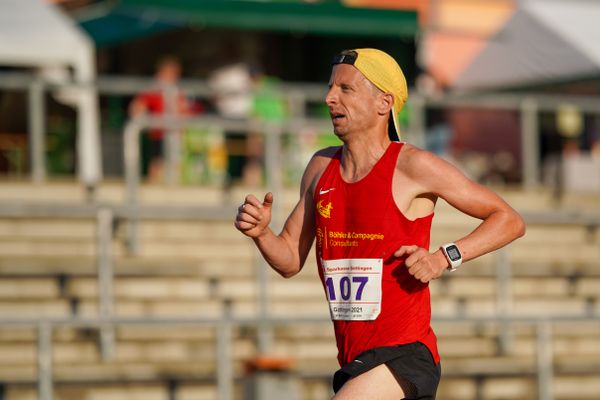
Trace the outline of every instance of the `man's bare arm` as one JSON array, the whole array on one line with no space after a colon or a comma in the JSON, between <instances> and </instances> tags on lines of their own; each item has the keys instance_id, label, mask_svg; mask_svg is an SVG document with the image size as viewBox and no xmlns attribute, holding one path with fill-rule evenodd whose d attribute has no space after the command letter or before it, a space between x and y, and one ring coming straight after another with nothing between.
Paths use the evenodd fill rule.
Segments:
<instances>
[{"instance_id":1,"label":"man's bare arm","mask_svg":"<svg viewBox=\"0 0 600 400\"><path fill-rule=\"evenodd\" d=\"M236 228L249 237L253 239L257 247L265 259L273 269L286 278L293 276L301 270L314 240L314 208L312 202L314 186L328 160L317 153L310 161L303 176L300 191L300 198L296 206L287 219L281 232L278 236L270 229L269 224L271 220L271 210L274 196L268 192L262 202L252 195L247 196L243 205L239 208L235 223Z\"/></svg>"},{"instance_id":2,"label":"man's bare arm","mask_svg":"<svg viewBox=\"0 0 600 400\"><path fill-rule=\"evenodd\" d=\"M525 225L520 215L494 192L479 184L469 179L453 165L430 153L413 147L409 149L407 154L410 166L408 173L409 177L415 183L416 191L420 193L431 193L442 198L455 208L468 215L482 220L481 224L473 231L463 238L457 238L455 242L459 248L465 261L478 257L502 247L525 234ZM449 264L440 250L430 255L408 246L404 249L400 249L395 255L399 256L410 254L406 261L407 266L413 275L419 279L426 281L440 276Z\"/></svg>"}]
</instances>

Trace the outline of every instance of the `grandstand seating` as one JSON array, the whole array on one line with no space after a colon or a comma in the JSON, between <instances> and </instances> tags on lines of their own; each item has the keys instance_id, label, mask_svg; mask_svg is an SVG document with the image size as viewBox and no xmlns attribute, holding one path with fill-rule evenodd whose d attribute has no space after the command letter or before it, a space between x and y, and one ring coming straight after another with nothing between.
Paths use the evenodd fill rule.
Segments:
<instances>
[{"instance_id":1,"label":"grandstand seating","mask_svg":"<svg viewBox=\"0 0 600 400\"><path fill-rule=\"evenodd\" d=\"M251 242L233 229L232 220L212 221L155 219L142 221L140 228L140 253L129 256L124 243L126 224L117 224L112 245L114 261L114 313L121 317L219 317L229 312L233 317L257 317L259 310L259 296L255 271L263 267ZM160 326L128 325L116 328L116 348L113 358L103 360L98 345L98 330L89 328L57 327L53 333L55 399L168 399L189 400L216 399L216 331L213 326L167 325ZM487 255L431 284L434 325L438 336L444 376L438 393L441 400L534 399L536 391L536 326L522 322L511 324L455 320L451 318L488 317L498 313L495 255ZM96 221L92 218L14 218L0 217L0 320L47 318L94 318L98 316L98 291L95 255ZM516 316L552 316L597 317L600 313L600 232L595 228L576 225L531 225L526 236L509 247L510 275L510 311ZM553 326L554 376L553 386L556 399L575 400L596 399L600 390L600 321L555 322ZM315 323L274 327L272 353L294 360L293 372L302 378L303 400L329 398L329 376L336 367L333 333L330 323ZM0 397L12 400L36 399L36 328L12 325L0 327ZM276 316L328 317L328 311L318 278L313 254L302 272L289 281L269 272L269 311ZM79 187L69 184L28 185L2 182L0 205L10 202L75 204L85 201ZM142 187L141 196L143 203L182 206L216 205L224 200L217 189ZM458 214L442 201L434 219L432 247L466 234L478 221ZM240 398L245 375L245 362L257 356L256 328L244 326L233 328L233 353L236 382L236 398ZM555 210L547 192L503 192L504 197L519 210ZM98 201L120 205L124 197L120 185L104 184L98 191ZM574 196L565 198L563 207L600 210L598 198ZM290 210L297 193L288 190L279 199L283 210ZM236 188L231 198L242 199L245 192ZM502 334L508 332L509 347L502 348Z\"/></svg>"}]
</instances>

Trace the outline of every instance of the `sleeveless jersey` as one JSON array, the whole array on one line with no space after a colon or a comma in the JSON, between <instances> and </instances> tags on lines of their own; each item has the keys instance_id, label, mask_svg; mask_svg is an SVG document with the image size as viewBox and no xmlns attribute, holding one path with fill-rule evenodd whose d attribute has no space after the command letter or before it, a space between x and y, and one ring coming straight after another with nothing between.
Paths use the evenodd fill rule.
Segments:
<instances>
[{"instance_id":1,"label":"sleeveless jersey","mask_svg":"<svg viewBox=\"0 0 600 400\"><path fill-rule=\"evenodd\" d=\"M367 176L354 183L348 183L343 180L340 172L341 148L328 164L315 189L314 200L316 223L316 253L320 276L330 308L338 350L338 360L341 366L347 364L362 352L375 347L396 345L419 341L428 347L437 363L439 359L435 335L430 325L431 313L429 288L427 283L422 283L410 275L404 264L404 258L396 258L393 254L401 245L414 245L429 249L430 231L433 214L412 221L406 218L396 205L392 192L392 180L402 143L392 142Z\"/></svg>"}]
</instances>

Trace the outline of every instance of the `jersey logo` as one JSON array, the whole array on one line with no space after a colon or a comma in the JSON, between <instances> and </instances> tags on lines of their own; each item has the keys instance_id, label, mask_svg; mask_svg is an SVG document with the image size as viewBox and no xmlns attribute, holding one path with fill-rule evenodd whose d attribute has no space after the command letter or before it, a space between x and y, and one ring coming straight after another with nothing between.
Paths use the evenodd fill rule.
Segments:
<instances>
[{"instance_id":1,"label":"jersey logo","mask_svg":"<svg viewBox=\"0 0 600 400\"><path fill-rule=\"evenodd\" d=\"M334 190L335 190L335 188L332 188L328 189L325 190L321 189L319 191L319 195L322 195Z\"/></svg>"},{"instance_id":2,"label":"jersey logo","mask_svg":"<svg viewBox=\"0 0 600 400\"><path fill-rule=\"evenodd\" d=\"M317 204L317 210L320 215L325 218L331 218L332 203L330 202L325 206L323 206L323 200L320 200Z\"/></svg>"}]
</instances>

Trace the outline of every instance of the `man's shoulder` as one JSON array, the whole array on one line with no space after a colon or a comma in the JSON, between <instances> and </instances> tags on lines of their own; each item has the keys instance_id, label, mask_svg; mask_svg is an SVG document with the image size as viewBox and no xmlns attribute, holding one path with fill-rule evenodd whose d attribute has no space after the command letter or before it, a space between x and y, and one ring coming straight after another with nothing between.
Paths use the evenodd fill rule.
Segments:
<instances>
[{"instance_id":1,"label":"man's shoulder","mask_svg":"<svg viewBox=\"0 0 600 400\"><path fill-rule=\"evenodd\" d=\"M321 157L330 158L334 157L337 152L343 147L341 146L331 146L318 150L314 155L314 157Z\"/></svg>"},{"instance_id":2,"label":"man's shoulder","mask_svg":"<svg viewBox=\"0 0 600 400\"><path fill-rule=\"evenodd\" d=\"M312 164L316 166L323 167L327 165L335 156L341 148L343 146L333 146L325 148L319 150L314 153L309 164Z\"/></svg>"},{"instance_id":3,"label":"man's shoulder","mask_svg":"<svg viewBox=\"0 0 600 400\"><path fill-rule=\"evenodd\" d=\"M425 162L436 156L430 152L408 143L404 143L401 150L400 155L398 159L399 163L405 163L409 164Z\"/></svg>"},{"instance_id":4,"label":"man's shoulder","mask_svg":"<svg viewBox=\"0 0 600 400\"><path fill-rule=\"evenodd\" d=\"M440 167L440 163L441 159L437 156L429 151L425 150L413 145L405 143L407 144L404 144L397 162L397 169L408 175L418 175L430 170L432 168Z\"/></svg>"},{"instance_id":5,"label":"man's shoulder","mask_svg":"<svg viewBox=\"0 0 600 400\"><path fill-rule=\"evenodd\" d=\"M307 178L311 181L316 181L324 171L327 167L331 160L335 157L336 153L340 150L341 146L332 146L316 151L313 155L306 168L305 174L305 178Z\"/></svg>"}]
</instances>

